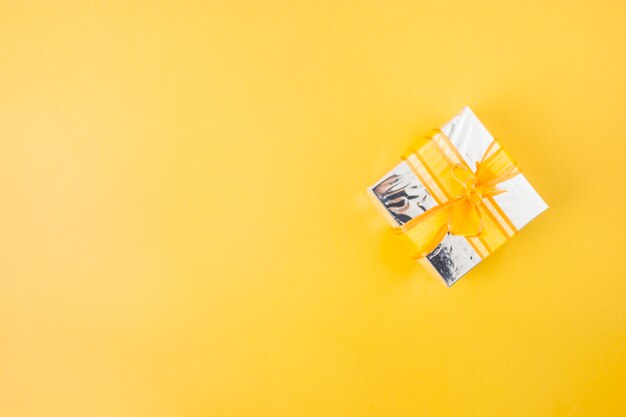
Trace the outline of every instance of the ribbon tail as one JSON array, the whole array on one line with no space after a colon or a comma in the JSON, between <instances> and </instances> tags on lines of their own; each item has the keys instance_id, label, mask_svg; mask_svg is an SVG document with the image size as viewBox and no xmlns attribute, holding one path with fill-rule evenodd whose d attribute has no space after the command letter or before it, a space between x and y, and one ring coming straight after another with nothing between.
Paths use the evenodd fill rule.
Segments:
<instances>
[{"instance_id":1,"label":"ribbon tail","mask_svg":"<svg viewBox=\"0 0 626 417\"><path fill-rule=\"evenodd\" d=\"M481 184L486 187L493 187L498 184L512 178L516 176L520 173L519 169L513 165L508 167L502 171L494 178Z\"/></svg>"},{"instance_id":2,"label":"ribbon tail","mask_svg":"<svg viewBox=\"0 0 626 417\"><path fill-rule=\"evenodd\" d=\"M405 232L413 242L417 248L416 258L424 257L433 251L443 239L448 231L448 221L450 213L450 202L433 208L412 220L403 227Z\"/></svg>"}]
</instances>

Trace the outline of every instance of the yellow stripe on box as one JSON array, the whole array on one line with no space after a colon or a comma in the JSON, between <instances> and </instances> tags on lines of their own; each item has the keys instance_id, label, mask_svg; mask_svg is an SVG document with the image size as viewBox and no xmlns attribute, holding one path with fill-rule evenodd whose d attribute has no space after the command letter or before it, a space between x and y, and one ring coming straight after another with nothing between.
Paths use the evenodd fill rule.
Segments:
<instances>
[{"instance_id":1,"label":"yellow stripe on box","mask_svg":"<svg viewBox=\"0 0 626 417\"><path fill-rule=\"evenodd\" d=\"M484 198L483 202L489 213L495 220L497 224L501 227L503 231L508 238L512 237L515 233L515 231L507 221L500 213L496 208L493 203L491 198Z\"/></svg>"},{"instance_id":2,"label":"yellow stripe on box","mask_svg":"<svg viewBox=\"0 0 626 417\"><path fill-rule=\"evenodd\" d=\"M472 246L475 251L480 257L482 259L486 258L490 253L486 246L485 245L480 238L476 237L466 237L466 239L471 246Z\"/></svg>"},{"instance_id":3,"label":"yellow stripe on box","mask_svg":"<svg viewBox=\"0 0 626 417\"><path fill-rule=\"evenodd\" d=\"M442 190L431 174L420 159L418 158L417 154L412 154L407 157L406 161L427 190L431 194L439 205L448 200L447 195Z\"/></svg>"},{"instance_id":4,"label":"yellow stripe on box","mask_svg":"<svg viewBox=\"0 0 626 417\"><path fill-rule=\"evenodd\" d=\"M453 164L463 164L463 159L448 137L438 132L433 137L433 139L438 146L441 151L448 160Z\"/></svg>"},{"instance_id":5,"label":"yellow stripe on box","mask_svg":"<svg viewBox=\"0 0 626 417\"><path fill-rule=\"evenodd\" d=\"M460 164L464 163L464 159L462 157L459 153L456 147L455 147L447 136L440 132L438 132L433 135L433 139L437 144L446 157L453 164Z\"/></svg>"},{"instance_id":6,"label":"yellow stripe on box","mask_svg":"<svg viewBox=\"0 0 626 417\"><path fill-rule=\"evenodd\" d=\"M492 196L487 197L487 199L491 204L496 211L508 226L512 231L512 235L513 235L518 232L517 228L512 222L495 200Z\"/></svg>"}]
</instances>

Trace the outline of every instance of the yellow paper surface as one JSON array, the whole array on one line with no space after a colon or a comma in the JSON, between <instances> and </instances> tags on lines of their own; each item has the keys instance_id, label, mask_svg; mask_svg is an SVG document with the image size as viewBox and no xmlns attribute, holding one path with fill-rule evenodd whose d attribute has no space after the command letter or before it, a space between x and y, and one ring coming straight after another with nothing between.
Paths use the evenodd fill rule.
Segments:
<instances>
[{"instance_id":1,"label":"yellow paper surface","mask_svg":"<svg viewBox=\"0 0 626 417\"><path fill-rule=\"evenodd\" d=\"M9 417L266 416L304 417L473 416L624 416L626 313L624 181L626 109L625 3L610 1L490 1L391 1L379 2L238 1L234 2L65 2L1 1L0 6L0 415ZM411 259L411 242L394 235L369 202L363 189L399 162L400 153L467 103L508 151L551 208L449 290Z\"/></svg>"}]
</instances>

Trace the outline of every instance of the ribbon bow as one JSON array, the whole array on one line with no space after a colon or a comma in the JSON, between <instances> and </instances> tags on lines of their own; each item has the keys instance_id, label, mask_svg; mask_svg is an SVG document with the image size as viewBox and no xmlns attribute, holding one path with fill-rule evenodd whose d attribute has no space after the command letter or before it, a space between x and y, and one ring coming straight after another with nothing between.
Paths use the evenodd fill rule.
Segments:
<instances>
[{"instance_id":1,"label":"ribbon bow","mask_svg":"<svg viewBox=\"0 0 626 417\"><path fill-rule=\"evenodd\" d=\"M450 175L453 180L449 182L455 184L455 195L447 201L427 211L402 226L403 230L408 233L418 249L417 257L424 257L433 251L443 239L448 232L455 235L468 237L479 236L483 230L482 212L484 212L484 199L506 192L504 190L496 188L497 184L512 178L520 173L516 165L501 150L488 156L491 145L485 153L481 161L476 163L476 172L472 171L462 158L458 158L458 163L453 163L448 157L449 166L443 175Z\"/></svg>"}]
</instances>

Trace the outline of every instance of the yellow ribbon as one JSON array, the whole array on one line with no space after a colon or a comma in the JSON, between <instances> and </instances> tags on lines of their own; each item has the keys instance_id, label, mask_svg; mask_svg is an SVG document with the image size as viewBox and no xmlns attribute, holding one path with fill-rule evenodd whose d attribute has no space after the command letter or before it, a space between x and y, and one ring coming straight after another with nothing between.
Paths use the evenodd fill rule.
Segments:
<instances>
[{"instance_id":1,"label":"yellow ribbon","mask_svg":"<svg viewBox=\"0 0 626 417\"><path fill-rule=\"evenodd\" d=\"M454 184L455 194L446 201L416 217L401 227L414 242L418 250L417 257L423 257L431 253L449 232L455 235L470 237L480 236L483 231L483 213L488 213L495 201L490 198L506 191L495 187L500 183L514 177L520 173L518 168L506 154L500 148L495 152L490 152L495 140L487 150L480 162L476 163L476 172L472 171L462 158L457 157L453 162L449 157L444 158L449 164L448 168L441 171L441 175L450 177L437 179L448 184ZM441 143L442 136L452 148L451 141L441 132L437 132ZM492 204L488 209L485 204Z\"/></svg>"}]
</instances>

